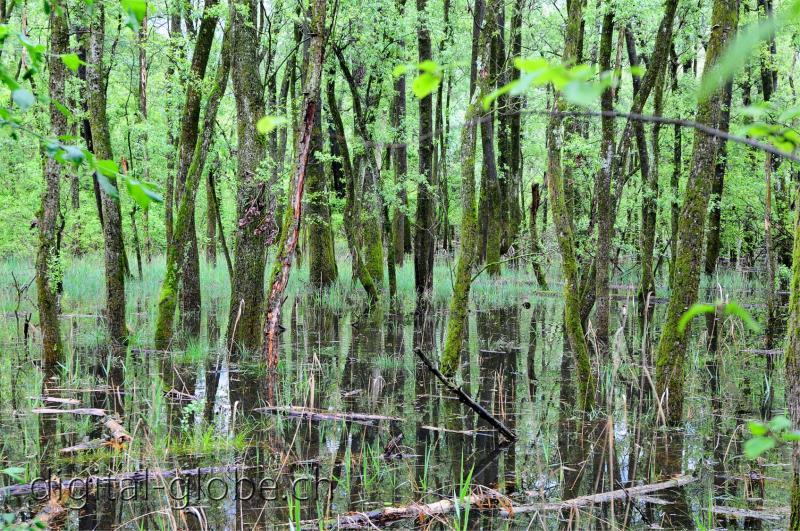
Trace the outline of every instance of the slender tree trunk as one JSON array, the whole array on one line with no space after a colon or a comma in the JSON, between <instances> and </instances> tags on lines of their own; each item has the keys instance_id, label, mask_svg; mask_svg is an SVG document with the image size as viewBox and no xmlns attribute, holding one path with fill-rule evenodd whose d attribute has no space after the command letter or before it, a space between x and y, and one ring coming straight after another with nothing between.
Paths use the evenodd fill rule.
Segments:
<instances>
[{"instance_id":1,"label":"slender tree trunk","mask_svg":"<svg viewBox=\"0 0 800 531\"><path fill-rule=\"evenodd\" d=\"M278 361L278 336L283 295L287 285L299 237L302 215L302 201L309 158L311 153L312 133L319 99L321 78L325 52L325 28L326 0L312 0L310 25L311 31L308 53L309 60L304 91L303 111L295 172L292 183L292 193L290 202L287 206L271 277L264 329L264 355L271 369L276 369Z\"/></svg>"},{"instance_id":2,"label":"slender tree trunk","mask_svg":"<svg viewBox=\"0 0 800 531\"><path fill-rule=\"evenodd\" d=\"M183 60L184 54L180 44L183 36L181 29L181 5L180 0L171 0L170 5L169 36L169 45L173 60L168 63L166 77L174 84L170 92L170 96L178 92L179 84L175 78L175 69L173 64ZM174 172L177 154L168 156L165 189L165 234L167 246L171 245L173 232L173 216L175 200L175 179ZM168 143L177 153L179 140L175 135L172 117L172 112L167 117L168 131Z\"/></svg>"},{"instance_id":3,"label":"slender tree trunk","mask_svg":"<svg viewBox=\"0 0 800 531\"><path fill-rule=\"evenodd\" d=\"M415 286L418 299L429 299L433 284L434 246L434 207L432 173L433 136L432 95L427 95L419 101L419 173L422 180L419 184L417 194L416 225L414 245ZM417 24L418 58L420 62L432 59L430 31L427 26L426 4L428 0L417 0Z\"/></svg>"},{"instance_id":4,"label":"slender tree trunk","mask_svg":"<svg viewBox=\"0 0 800 531\"><path fill-rule=\"evenodd\" d=\"M149 160L147 122L148 115L147 100L148 74L147 51L146 47L148 35L148 18L146 14L142 20L139 35L139 68L138 117L142 126L142 131L139 141L141 148L141 180L149 183ZM149 206L142 211L144 242L144 252L147 262L151 262L152 254L152 242L149 227Z\"/></svg>"},{"instance_id":5,"label":"slender tree trunk","mask_svg":"<svg viewBox=\"0 0 800 531\"><path fill-rule=\"evenodd\" d=\"M331 215L329 205L328 189L323 162L316 157L323 152L322 119L322 108L319 90L315 97L318 102L316 108L311 136L311 149L306 180L307 194L306 198L307 210L307 229L309 233L309 272L311 284L317 288L328 287L334 283L338 275L331 224Z\"/></svg>"},{"instance_id":6,"label":"slender tree trunk","mask_svg":"<svg viewBox=\"0 0 800 531\"><path fill-rule=\"evenodd\" d=\"M202 81L204 80L218 18L215 12L219 0L207 0L204 6L203 16L196 34L196 42L189 73L180 130L178 171L176 179L176 203L180 205L187 186L188 176L199 136L198 132L202 97ZM181 328L187 337L196 337L200 334L201 302L199 259L199 253L194 215L196 203L193 199L189 206L191 214L188 229L184 234L185 242L172 242L184 249L180 256L183 273L179 294L181 321Z\"/></svg>"},{"instance_id":7,"label":"slender tree trunk","mask_svg":"<svg viewBox=\"0 0 800 531\"><path fill-rule=\"evenodd\" d=\"M679 193L679 185L683 161L682 160L682 131L680 126L676 124L673 130L673 170L671 176L670 185L672 197L671 196L670 239L670 260L669 283L671 289L672 283L677 247L678 233L678 219L680 214ZM678 90L678 61L673 45L671 53L671 72L672 76L671 85L671 90L674 98Z\"/></svg>"},{"instance_id":8,"label":"slender tree trunk","mask_svg":"<svg viewBox=\"0 0 800 531\"><path fill-rule=\"evenodd\" d=\"M601 144L601 169L596 175L595 190L597 208L596 215L598 220L595 288L596 298L596 347L600 356L605 356L608 351L609 319L610 302L609 297L609 280L613 224L614 223L611 184L615 169L614 145L615 141L615 119L604 115L601 120L602 135ZM607 3L602 25L599 59L600 71L605 72L611 69L611 54L614 29L614 14L612 5ZM613 110L613 97L612 88L608 87L601 95L601 110L606 111Z\"/></svg>"},{"instance_id":9,"label":"slender tree trunk","mask_svg":"<svg viewBox=\"0 0 800 531\"><path fill-rule=\"evenodd\" d=\"M696 302L699 282L702 253L702 245L710 191L715 166L717 143L715 138L699 130L694 133L692 168L686 188L685 198L678 223L678 241L672 292L656 355L657 389L663 399L669 422L674 425L679 423L682 416L684 387L684 365L689 325L682 332L678 332L678 323L682 315ZM711 35L707 49L704 78L717 62L726 44L733 38L738 18L738 3L733 0L714 0L711 24ZM696 122L714 127L718 126L723 95L719 91L698 103Z\"/></svg>"},{"instance_id":10,"label":"slender tree trunk","mask_svg":"<svg viewBox=\"0 0 800 531\"><path fill-rule=\"evenodd\" d=\"M709 221L705 259L705 274L710 277L715 273L721 246L721 204L724 185L724 178L727 162L727 142L719 141L714 178L711 189ZM730 110L732 94L732 82L727 82L723 88L722 101L722 107L720 113L719 129L726 132L729 130L730 118Z\"/></svg>"},{"instance_id":11,"label":"slender tree trunk","mask_svg":"<svg viewBox=\"0 0 800 531\"><path fill-rule=\"evenodd\" d=\"M546 133L548 166L547 178L551 209L561 255L564 279L565 315L565 330L576 364L578 387L577 404L588 411L594 403L596 388L595 378L581 320L581 301L578 290L578 268L570 212L567 207L565 192L565 186L561 163L562 147L562 115L557 111L563 111L565 104L559 94L555 92L552 107L555 112L551 114ZM578 58L578 50L582 18L582 1L572 0L569 8L562 61L566 67L574 65Z\"/></svg>"},{"instance_id":12,"label":"slender tree trunk","mask_svg":"<svg viewBox=\"0 0 800 531\"><path fill-rule=\"evenodd\" d=\"M215 197L215 179L221 165L218 155L207 172L206 187L206 203L207 207L206 216L206 233L207 237L206 250L206 260L212 267L216 267L217 259L217 217Z\"/></svg>"},{"instance_id":13,"label":"slender tree trunk","mask_svg":"<svg viewBox=\"0 0 800 531\"><path fill-rule=\"evenodd\" d=\"M450 307L445 344L442 353L440 367L443 374L452 376L458 368L461 349L465 336L469 306L469 296L472 280L473 270L478 258L478 222L476 212L475 171L476 131L478 122L483 127L487 124L491 128L492 110L484 111L482 105L483 97L491 91L491 77L487 67L491 54L491 43L493 34L496 29L496 9L501 0L493 0L487 11L483 29L477 37L480 45L473 47L473 53L479 53L482 67L477 74L476 89L467 108L461 133L461 146L460 161L462 182L461 187L462 212L461 231L461 247L457 263L453 296L450 302Z\"/></svg>"},{"instance_id":14,"label":"slender tree trunk","mask_svg":"<svg viewBox=\"0 0 800 531\"><path fill-rule=\"evenodd\" d=\"M127 334L125 319L125 252L123 240L121 212L119 200L102 191L101 196L102 205L104 244L105 250L104 254L106 281L106 319L113 351L118 352L125 343ZM99 160L113 160L113 155L106 109L107 70L103 61L105 33L105 9L102 3L95 5L95 13L91 24L87 60L88 65L86 73L89 105L89 118L94 154ZM108 180L116 187L116 176L108 176Z\"/></svg>"},{"instance_id":15,"label":"slender tree trunk","mask_svg":"<svg viewBox=\"0 0 800 531\"><path fill-rule=\"evenodd\" d=\"M221 100L225 92L232 59L231 28L223 41L223 45L212 90L209 96L202 125L199 130L191 162L188 169L175 220L172 245L168 246L164 279L161 287L155 331L155 342L156 348L164 349L169 347L173 336L173 323L177 300L176 294L181 283L186 287L186 280L192 269L186 269L186 256L191 253L191 241L189 233L194 230L194 214L197 194L207 155L212 145L214 125Z\"/></svg>"},{"instance_id":16,"label":"slender tree trunk","mask_svg":"<svg viewBox=\"0 0 800 531\"><path fill-rule=\"evenodd\" d=\"M545 290L549 290L545 275L541 265L542 257L542 248L539 240L538 221L537 222L538 213L541 203L541 193L539 183L533 182L531 190L531 201L529 217L530 253L533 255L531 261L535 276L540 289Z\"/></svg>"},{"instance_id":17,"label":"slender tree trunk","mask_svg":"<svg viewBox=\"0 0 800 531\"><path fill-rule=\"evenodd\" d=\"M800 429L800 201L795 201L795 216L792 273L790 288L789 317L785 355L785 376L786 386L785 393L789 415L794 429ZM791 514L788 528L795 531L800 530L800 442L794 442L792 451L793 469L791 491Z\"/></svg>"},{"instance_id":18,"label":"slender tree trunk","mask_svg":"<svg viewBox=\"0 0 800 531\"><path fill-rule=\"evenodd\" d=\"M258 42L255 24L259 3L255 0L248 0L237 6L231 3L232 59L231 75L236 103L238 149L237 156L237 220L234 244L234 275L231 282L231 297L227 336L227 343L240 350L257 350L261 347L264 294L264 275L267 243L274 241L276 231L274 207L270 199L272 192L259 177L261 166L266 154L267 139L256 131L256 123L265 113L264 90L260 77L258 53L254 43Z\"/></svg>"},{"instance_id":19,"label":"slender tree trunk","mask_svg":"<svg viewBox=\"0 0 800 531\"><path fill-rule=\"evenodd\" d=\"M652 130L652 142L653 164L648 166L646 179L643 183L645 190L642 202L642 227L640 240L641 252L641 277L638 293L641 327L648 320L650 313L650 297L655 294L655 288L654 253L656 241L656 231L659 193L660 140L661 124L655 123ZM654 96L654 116L661 116L663 108L663 96L664 80L666 76L665 68L662 68L656 84Z\"/></svg>"},{"instance_id":20,"label":"slender tree trunk","mask_svg":"<svg viewBox=\"0 0 800 531\"><path fill-rule=\"evenodd\" d=\"M59 306L57 286L60 266L60 249L57 243L57 226L59 213L61 168L59 163L52 157L46 157L44 164L44 188L41 199L41 207L38 215L39 245L36 261L36 278L39 314L43 344L42 359L46 372L51 373L62 359L62 345L60 333ZM67 134L67 121L65 116L56 106L56 102L64 102L66 78L66 68L59 55L68 52L69 36L65 10L52 9L50 15L50 54L48 59L49 77L50 117L51 132L55 137Z\"/></svg>"},{"instance_id":21,"label":"slender tree trunk","mask_svg":"<svg viewBox=\"0 0 800 531\"><path fill-rule=\"evenodd\" d=\"M392 105L392 115L391 124L395 132L394 143L392 150L392 163L394 167L394 175L398 204L393 208L392 217L392 231L394 242L396 264L402 267L407 246L406 237L409 225L406 214L407 204L407 190L406 186L407 164L407 149L405 125L406 111L406 77L403 73L394 82L394 97ZM398 7L402 15L405 5L405 0L398 0ZM405 41L401 40L398 45L403 49L405 45Z\"/></svg>"}]
</instances>

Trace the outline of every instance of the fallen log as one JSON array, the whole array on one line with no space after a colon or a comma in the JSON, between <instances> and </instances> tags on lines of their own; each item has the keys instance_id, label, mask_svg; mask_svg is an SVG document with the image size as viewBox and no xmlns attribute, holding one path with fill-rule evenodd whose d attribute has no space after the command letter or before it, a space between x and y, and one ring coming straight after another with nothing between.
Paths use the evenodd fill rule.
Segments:
<instances>
[{"instance_id":1,"label":"fallen log","mask_svg":"<svg viewBox=\"0 0 800 531\"><path fill-rule=\"evenodd\" d=\"M415 349L415 352L431 372L451 391L457 395L461 402L468 406L507 438L512 441L516 441L517 437L515 433L508 429L502 422L492 415L466 393L461 387L457 387L446 378L432 363L425 355L421 349Z\"/></svg>"},{"instance_id":2,"label":"fallen log","mask_svg":"<svg viewBox=\"0 0 800 531\"><path fill-rule=\"evenodd\" d=\"M106 416L106 411L98 408L79 408L67 410L66 409L44 408L35 408L30 411L36 414L63 414L84 415L97 416L102 417Z\"/></svg>"},{"instance_id":3,"label":"fallen log","mask_svg":"<svg viewBox=\"0 0 800 531\"><path fill-rule=\"evenodd\" d=\"M469 503L470 509L483 510L496 508L501 497L499 493L492 491L487 493L474 494L459 502L454 499L446 499L427 504L414 504L396 507L386 507L363 513L343 514L325 521L326 526L338 529L358 529L366 527L381 526L400 520L421 518L447 514L453 511L458 503L463 507ZM309 520L301 523L301 529L320 529L320 520Z\"/></svg>"},{"instance_id":4,"label":"fallen log","mask_svg":"<svg viewBox=\"0 0 800 531\"><path fill-rule=\"evenodd\" d=\"M501 509L501 515L508 517L518 514L547 511L555 511L604 503L625 499L629 497L634 497L668 489L681 487L696 482L700 478L690 475L682 475L657 483L644 485L601 493L583 496L559 502L547 502L515 506L511 509Z\"/></svg>"},{"instance_id":5,"label":"fallen log","mask_svg":"<svg viewBox=\"0 0 800 531\"><path fill-rule=\"evenodd\" d=\"M748 518L769 521L778 521L784 519L787 514L778 514L780 513L743 509L720 506L714 506L710 509L713 514L730 517L739 518ZM788 513L788 510L784 511Z\"/></svg>"},{"instance_id":6,"label":"fallen log","mask_svg":"<svg viewBox=\"0 0 800 531\"><path fill-rule=\"evenodd\" d=\"M103 422L104 426L108 429L114 442L118 444L129 442L132 440L132 436L127 431L116 419L108 415Z\"/></svg>"},{"instance_id":7,"label":"fallen log","mask_svg":"<svg viewBox=\"0 0 800 531\"><path fill-rule=\"evenodd\" d=\"M73 405L79 405L80 401L76 399L72 399L52 397L27 397L31 400L37 400L50 403L64 404Z\"/></svg>"},{"instance_id":8,"label":"fallen log","mask_svg":"<svg viewBox=\"0 0 800 531\"><path fill-rule=\"evenodd\" d=\"M284 414L290 417L298 418L317 421L332 420L373 423L380 421L403 421L404 419L397 417L369 414L346 412L323 411L299 406L265 406L254 410L257 411L272 414Z\"/></svg>"}]
</instances>

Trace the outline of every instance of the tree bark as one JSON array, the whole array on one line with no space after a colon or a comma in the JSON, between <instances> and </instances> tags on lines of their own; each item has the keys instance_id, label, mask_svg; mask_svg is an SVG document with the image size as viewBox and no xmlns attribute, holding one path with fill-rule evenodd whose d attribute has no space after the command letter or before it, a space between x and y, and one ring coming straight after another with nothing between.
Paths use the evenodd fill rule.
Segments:
<instances>
[{"instance_id":1,"label":"tree bark","mask_svg":"<svg viewBox=\"0 0 800 531\"><path fill-rule=\"evenodd\" d=\"M570 211L567 207L564 178L561 164L563 119L560 113L566 106L558 93L555 93L552 106L553 110L546 130L547 152L547 181L553 220L555 227L561 256L564 279L565 315L565 330L576 364L578 387L577 404L587 410L593 406L596 392L596 383L581 320L581 302L578 289L578 270ZM571 0L568 14L562 63L567 67L574 65L577 60L583 14L581 1Z\"/></svg>"},{"instance_id":2,"label":"tree bark","mask_svg":"<svg viewBox=\"0 0 800 531\"><path fill-rule=\"evenodd\" d=\"M123 240L121 212L119 200L102 190L101 199L103 221L105 275L106 273L106 318L112 350L116 353L120 352L126 340L127 332L125 320L125 252ZM104 64L105 16L104 4L100 3L95 6L95 14L91 22L87 60L89 66L86 71L89 106L89 121L95 158L102 160L113 160L113 155L106 109L107 100L106 91L107 85L106 68ZM118 181L114 175L107 178L115 188Z\"/></svg>"},{"instance_id":3,"label":"tree bark","mask_svg":"<svg viewBox=\"0 0 800 531\"><path fill-rule=\"evenodd\" d=\"M276 231L274 207L270 200L272 192L259 177L262 163L266 154L268 140L255 129L258 120L265 115L264 89L260 78L258 53L254 43L258 42L255 24L259 3L255 0L248 0L243 3L245 10L231 3L232 58L231 75L236 103L238 149L237 156L237 221L234 243L234 274L231 284L231 297L227 336L228 344L239 350L256 350L260 348L264 298L264 275L267 243L274 241Z\"/></svg>"},{"instance_id":4,"label":"tree bark","mask_svg":"<svg viewBox=\"0 0 800 531\"><path fill-rule=\"evenodd\" d=\"M662 396L669 424L677 425L682 418L683 400L684 366L687 340L690 324L682 332L678 332L678 323L682 315L696 302L699 283L703 240L711 183L713 179L717 149L716 138L696 129L694 136L692 167L678 224L678 240L672 291L656 355L657 391ZM725 46L733 37L738 19L738 8L736 0L714 0L712 14L711 31L703 76L707 76L718 60ZM721 90L698 103L695 121L715 127L719 124L722 101Z\"/></svg>"},{"instance_id":5,"label":"tree bark","mask_svg":"<svg viewBox=\"0 0 800 531\"><path fill-rule=\"evenodd\" d=\"M60 250L57 244L57 228L59 212L61 168L59 163L52 157L46 157L44 164L44 187L41 198L41 206L38 217L39 239L39 246L36 258L36 279L40 325L42 334L43 348L42 354L45 371L49 374L53 372L62 358L63 351L60 333L59 306L57 285L60 280ZM50 119L51 131L54 136L61 136L67 134L67 121L65 115L56 107L55 102L62 103L65 97L66 69L60 55L68 52L69 36L65 10L52 9L50 15L50 54L48 60L49 75Z\"/></svg>"},{"instance_id":6,"label":"tree bark","mask_svg":"<svg viewBox=\"0 0 800 531\"><path fill-rule=\"evenodd\" d=\"M790 288L789 317L785 355L785 375L786 387L785 392L788 411L794 430L800 429L800 201L795 201L795 215L792 274ZM792 445L793 468L791 492L791 512L789 529L800 530L800 443L795 441Z\"/></svg>"},{"instance_id":7,"label":"tree bark","mask_svg":"<svg viewBox=\"0 0 800 531\"><path fill-rule=\"evenodd\" d=\"M433 285L434 245L434 199L432 193L432 174L433 136L432 96L430 94L419 100L419 173L422 180L418 186L416 216L416 227L414 239L415 288L418 299L429 299ZM425 11L428 0L416 0L417 10L417 24L418 58L420 63L432 59L430 31L427 26Z\"/></svg>"},{"instance_id":8,"label":"tree bark","mask_svg":"<svg viewBox=\"0 0 800 531\"><path fill-rule=\"evenodd\" d=\"M289 281L289 277L298 242L302 216L302 204L307 168L311 151L312 133L317 107L320 103L319 98L321 78L325 52L325 28L326 0L313 0L310 21L311 35L308 52L309 64L304 90L303 108L297 159L292 185L291 201L287 206L276 256L271 275L269 295L267 302L266 321L264 327L264 355L271 369L276 369L278 361L278 337L283 294Z\"/></svg>"},{"instance_id":9,"label":"tree bark","mask_svg":"<svg viewBox=\"0 0 800 531\"><path fill-rule=\"evenodd\" d=\"M213 87L208 99L202 124L199 129L191 162L187 172L174 226L172 244L168 246L164 279L161 287L155 331L155 348L163 349L168 348L173 338L173 323L177 299L176 295L181 284L185 287L188 276L192 274L192 268L186 268L187 255L191 254L191 233L194 229L194 217L197 193L208 153L213 141L214 125L221 100L226 90L229 73L231 69L231 28L224 39ZM194 337L192 329L186 329L190 337Z\"/></svg>"}]
</instances>

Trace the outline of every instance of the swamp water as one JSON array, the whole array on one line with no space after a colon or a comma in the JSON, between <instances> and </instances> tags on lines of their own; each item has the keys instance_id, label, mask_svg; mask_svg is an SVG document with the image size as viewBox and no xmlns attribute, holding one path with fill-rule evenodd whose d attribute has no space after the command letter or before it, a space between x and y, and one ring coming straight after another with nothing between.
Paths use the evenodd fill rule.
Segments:
<instances>
[{"instance_id":1,"label":"swamp water","mask_svg":"<svg viewBox=\"0 0 800 531\"><path fill-rule=\"evenodd\" d=\"M466 511L462 500L457 511L424 520L404 520L393 527L488 528L785 528L791 462L789 449L781 446L751 461L742 454L748 421L783 414L783 356L763 354L763 337L748 331L735 318L721 321L718 353L706 350L706 322L696 318L687 371L685 422L681 430L662 430L648 377L655 377L654 367L642 374L642 344L631 279L621 279L612 307L613 355L599 372L607 408L582 419L576 414L576 381L562 333L562 302L557 293L536 293L535 281L525 271L512 271L495 280L483 275L476 284L458 384L519 436L509 444L438 383L413 352L419 347L433 358L443 344L450 275L444 263L438 265L433 307L423 315L413 313L413 271L409 263L399 272L400 300L391 311L365 313L359 290L343 283L324 296L307 293L302 271L293 279L284 309L280 367L272 382L258 354L229 355L224 345L228 287L224 266L203 270L204 338L167 354L150 349L160 270L155 264L128 288L128 315L131 343L122 356L112 357L104 344L102 266L84 258L65 269L62 331L67 357L52 377L40 367L35 323L33 290L21 289L33 273L29 264L9 263L0 266L2 354L0 360L0 468L13 471L2 476L3 485L26 484L38 477L128 479L112 487L101 482L86 496L51 496L72 508L61 526L84 529L239 529L299 526L317 529L339 514L464 498L471 493L500 492L518 505L552 502L689 475L686 486L600 504L525 513L506 518L493 511ZM108 432L97 415L33 412L44 406L53 409L98 408L117 417L133 440L65 454L61 450L103 437ZM740 272L730 271L716 279L725 296L742 302L761 321L760 288ZM13 496L5 488L0 513L37 514L43 506L31 496ZM657 333L664 307L656 304L653 329ZM345 412L376 416L343 419ZM279 411L263 411L270 401Z\"/></svg>"}]
</instances>

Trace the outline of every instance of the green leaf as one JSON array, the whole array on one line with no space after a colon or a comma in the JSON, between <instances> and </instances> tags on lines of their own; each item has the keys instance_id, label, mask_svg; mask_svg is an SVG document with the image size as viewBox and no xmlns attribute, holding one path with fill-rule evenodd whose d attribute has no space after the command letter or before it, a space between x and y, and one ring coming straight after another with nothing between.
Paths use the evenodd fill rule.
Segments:
<instances>
[{"instance_id":1,"label":"green leaf","mask_svg":"<svg viewBox=\"0 0 800 531\"><path fill-rule=\"evenodd\" d=\"M66 162L70 162L76 165L80 165L85 159L85 155L82 149L76 146L69 145L67 146L63 146L63 151L61 155L62 160Z\"/></svg>"},{"instance_id":2,"label":"green leaf","mask_svg":"<svg viewBox=\"0 0 800 531\"><path fill-rule=\"evenodd\" d=\"M62 61L71 71L76 72L81 65L87 65L84 61L80 59L78 55L74 53L70 53L66 54L62 54L61 57Z\"/></svg>"},{"instance_id":3,"label":"green leaf","mask_svg":"<svg viewBox=\"0 0 800 531\"><path fill-rule=\"evenodd\" d=\"M256 128L259 133L263 135L267 135L268 134L277 128L287 123L287 119L284 117L269 116L265 116L257 121Z\"/></svg>"},{"instance_id":4,"label":"green leaf","mask_svg":"<svg viewBox=\"0 0 800 531\"><path fill-rule=\"evenodd\" d=\"M142 209L147 209L151 202L163 202L163 198L157 193L145 184L135 179L127 178L125 180L127 191L136 202Z\"/></svg>"},{"instance_id":5,"label":"green leaf","mask_svg":"<svg viewBox=\"0 0 800 531\"><path fill-rule=\"evenodd\" d=\"M787 430L791 427L791 421L784 416L777 416L769 421L769 429L774 433L778 433Z\"/></svg>"},{"instance_id":6,"label":"green leaf","mask_svg":"<svg viewBox=\"0 0 800 531\"><path fill-rule=\"evenodd\" d=\"M120 172L119 168L115 161L111 160L95 160L95 168L99 174L101 174L106 177L116 177Z\"/></svg>"},{"instance_id":7,"label":"green leaf","mask_svg":"<svg viewBox=\"0 0 800 531\"><path fill-rule=\"evenodd\" d=\"M497 89L489 94L483 98L482 104L484 110L488 110L492 103L500 96L513 91L517 86L521 82L518 80L514 80Z\"/></svg>"},{"instance_id":8,"label":"green leaf","mask_svg":"<svg viewBox=\"0 0 800 531\"><path fill-rule=\"evenodd\" d=\"M35 98L33 94L26 89L18 88L12 92L12 98L15 104L19 107L21 111L25 111L35 103Z\"/></svg>"},{"instance_id":9,"label":"green leaf","mask_svg":"<svg viewBox=\"0 0 800 531\"><path fill-rule=\"evenodd\" d=\"M760 332L761 328L759 324L754 320L746 310L735 302L728 302L724 308L724 313L738 317L744 324L749 329L754 332Z\"/></svg>"},{"instance_id":10,"label":"green leaf","mask_svg":"<svg viewBox=\"0 0 800 531\"><path fill-rule=\"evenodd\" d=\"M128 16L126 22L126 26L134 30L138 30L143 20L147 13L148 6L146 0L121 0L122 6Z\"/></svg>"},{"instance_id":11,"label":"green leaf","mask_svg":"<svg viewBox=\"0 0 800 531\"><path fill-rule=\"evenodd\" d=\"M415 78L412 84L412 90L414 94L418 99L422 99L426 97L436 90L437 90L441 80L441 76L430 72L425 71Z\"/></svg>"},{"instance_id":12,"label":"green leaf","mask_svg":"<svg viewBox=\"0 0 800 531\"><path fill-rule=\"evenodd\" d=\"M595 83L576 81L571 81L564 86L563 93L565 98L571 103L581 106L590 106L598 102L600 96L605 88L600 83Z\"/></svg>"},{"instance_id":13,"label":"green leaf","mask_svg":"<svg viewBox=\"0 0 800 531\"><path fill-rule=\"evenodd\" d=\"M398 65L393 69L392 74L394 78L397 78L403 75L408 71L410 65L402 64Z\"/></svg>"},{"instance_id":14,"label":"green leaf","mask_svg":"<svg viewBox=\"0 0 800 531\"><path fill-rule=\"evenodd\" d=\"M73 113L65 106L59 102L54 100L51 100L54 105L59 111L63 115L70 121L73 117Z\"/></svg>"},{"instance_id":15,"label":"green leaf","mask_svg":"<svg viewBox=\"0 0 800 531\"><path fill-rule=\"evenodd\" d=\"M764 436L768 434L769 430L763 423L753 421L748 423L748 428L753 436Z\"/></svg>"},{"instance_id":16,"label":"green leaf","mask_svg":"<svg viewBox=\"0 0 800 531\"><path fill-rule=\"evenodd\" d=\"M786 442L796 442L800 441L800 431L794 431L790 432L786 432L781 435L782 439Z\"/></svg>"},{"instance_id":17,"label":"green leaf","mask_svg":"<svg viewBox=\"0 0 800 531\"><path fill-rule=\"evenodd\" d=\"M21 481L24 479L24 475L25 469L21 467L10 467L0 470L0 472L11 477L17 481Z\"/></svg>"},{"instance_id":18,"label":"green leaf","mask_svg":"<svg viewBox=\"0 0 800 531\"><path fill-rule=\"evenodd\" d=\"M119 195L118 191L116 187L108 178L108 177L99 171L96 174L97 180L103 191L113 198L118 199Z\"/></svg>"},{"instance_id":19,"label":"green leaf","mask_svg":"<svg viewBox=\"0 0 800 531\"><path fill-rule=\"evenodd\" d=\"M748 459L755 459L764 453L776 446L776 440L770 437L754 437L744 442L744 453Z\"/></svg>"},{"instance_id":20,"label":"green leaf","mask_svg":"<svg viewBox=\"0 0 800 531\"><path fill-rule=\"evenodd\" d=\"M542 58L516 58L515 61L515 67L521 71L530 73L539 71L550 66L546 59Z\"/></svg>"},{"instance_id":21,"label":"green leaf","mask_svg":"<svg viewBox=\"0 0 800 531\"><path fill-rule=\"evenodd\" d=\"M714 305L701 303L696 303L686 312L680 318L678 325L678 329L679 333L683 333L685 330L689 322L695 317L702 314L713 313L716 307Z\"/></svg>"}]
</instances>

